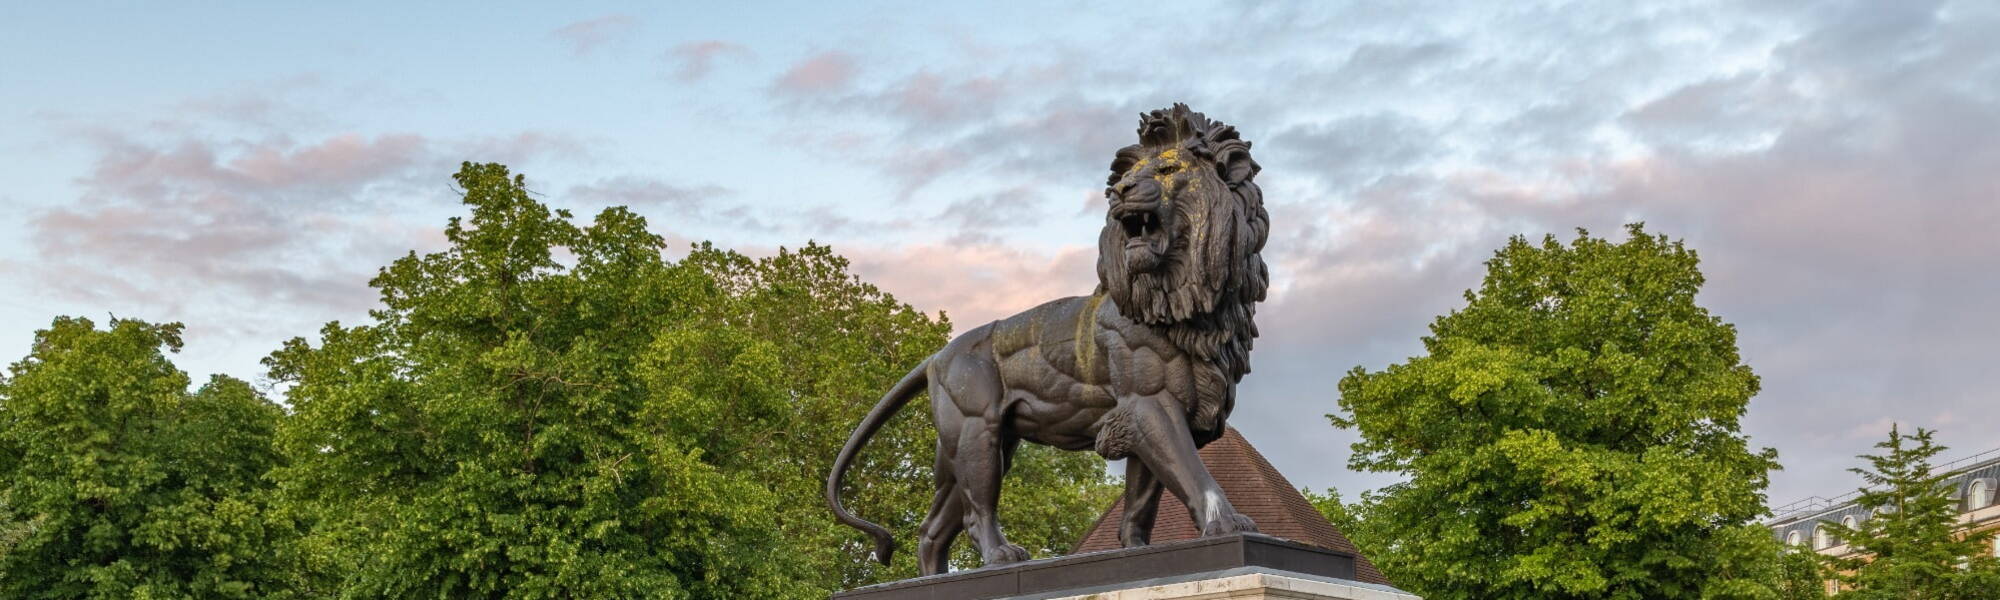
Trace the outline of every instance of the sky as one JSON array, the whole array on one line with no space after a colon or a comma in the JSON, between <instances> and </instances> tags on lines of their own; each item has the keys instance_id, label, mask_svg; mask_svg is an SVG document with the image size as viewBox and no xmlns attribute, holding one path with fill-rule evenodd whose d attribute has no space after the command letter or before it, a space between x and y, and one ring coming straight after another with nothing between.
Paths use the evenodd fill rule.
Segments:
<instances>
[{"instance_id":1,"label":"sky","mask_svg":"<svg viewBox=\"0 0 2000 600\"><path fill-rule=\"evenodd\" d=\"M185 370L261 379L261 356L332 321L361 322L377 303L367 279L397 256L441 249L445 220L460 212L448 178L462 160L506 162L549 204L588 215L611 205L630 205L679 251L704 239L757 256L816 240L852 259L855 272L920 310L946 313L961 331L1057 297L1089 293L1105 171L1144 111L1180 102L1238 127L1253 143L1273 230L1266 252L1274 287L1232 422L1297 485L1359 492L1395 479L1346 469L1354 434L1331 427L1338 377L1353 368L1380 369L1419 353L1427 325L1480 283L1484 261L1511 236L1622 235L1621 224L1639 221L1696 249L1708 280L1698 301L1737 328L1744 359L1763 380L1743 422L1753 446L1776 448L1786 469L1772 476L1773 504L1854 489L1849 467L1896 423L1937 429L1952 457L2000 445L2000 103L2000 2L1610 2L1000 3L448 3L0 4L0 208L0 356L18 357L57 314L186 322Z\"/></svg>"}]
</instances>

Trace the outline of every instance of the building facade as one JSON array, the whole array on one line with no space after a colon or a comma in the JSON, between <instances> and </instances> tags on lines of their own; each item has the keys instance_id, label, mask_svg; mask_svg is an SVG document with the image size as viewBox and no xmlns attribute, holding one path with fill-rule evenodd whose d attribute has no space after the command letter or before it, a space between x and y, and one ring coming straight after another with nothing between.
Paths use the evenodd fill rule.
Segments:
<instances>
[{"instance_id":1,"label":"building facade","mask_svg":"<svg viewBox=\"0 0 2000 600\"><path fill-rule=\"evenodd\" d=\"M1808 549L1825 555L1845 557L1857 552L1834 534L1830 525L1838 523L1850 527L1857 527L1874 514L1853 503L1858 491L1834 498L1810 498L1774 509L1774 518L1767 522L1775 537L1787 545ZM1980 532L2000 528L2000 502L1995 502L2000 488L2000 448L1943 465L1939 469L1952 474L1947 479L1951 497L1958 503L1960 524L1966 532ZM1995 536L1987 552L2000 557L2000 536Z\"/></svg>"}]
</instances>

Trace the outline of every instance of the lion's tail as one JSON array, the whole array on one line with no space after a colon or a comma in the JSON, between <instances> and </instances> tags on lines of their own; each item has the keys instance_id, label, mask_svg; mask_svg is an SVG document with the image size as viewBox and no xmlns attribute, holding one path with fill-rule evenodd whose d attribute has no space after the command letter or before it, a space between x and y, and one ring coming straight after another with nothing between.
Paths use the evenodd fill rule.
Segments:
<instances>
[{"instance_id":1,"label":"lion's tail","mask_svg":"<svg viewBox=\"0 0 2000 600\"><path fill-rule=\"evenodd\" d=\"M861 448L886 424L889 419L921 391L928 381L926 373L932 359L927 358L891 388L857 427L838 455L827 480L826 498L834 514L840 521L869 535L876 542L875 557L883 564L888 564L895 549L895 541L890 531L883 527L853 515L840 503L839 492L844 475Z\"/></svg>"}]
</instances>

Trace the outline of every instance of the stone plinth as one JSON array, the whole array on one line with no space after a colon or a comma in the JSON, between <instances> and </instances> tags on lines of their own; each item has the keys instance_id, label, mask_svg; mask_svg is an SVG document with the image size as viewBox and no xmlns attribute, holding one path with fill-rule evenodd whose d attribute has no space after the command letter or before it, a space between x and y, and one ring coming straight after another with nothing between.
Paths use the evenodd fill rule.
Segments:
<instances>
[{"instance_id":1,"label":"stone plinth","mask_svg":"<svg viewBox=\"0 0 2000 600\"><path fill-rule=\"evenodd\" d=\"M1332 524L1235 428L1229 426L1221 437L1198 450L1200 458L1236 510L1252 518L1261 533L1354 555L1354 574L1345 578L1368 583L1387 584L1389 580ZM1180 498L1169 489L1160 500L1151 540L1156 544L1200 538L1201 528L1194 523ZM1123 521L1124 500L1121 496L1074 547L1073 553L1120 549L1119 529Z\"/></svg>"},{"instance_id":2,"label":"stone plinth","mask_svg":"<svg viewBox=\"0 0 2000 600\"><path fill-rule=\"evenodd\" d=\"M1384 586L1351 581L1304 577L1276 573L1256 572L1253 567L1250 572L1236 575L1220 574L1212 578L1107 591L1097 591L1084 594L1058 597L1050 600L1316 600L1421 600L1419 597Z\"/></svg>"},{"instance_id":3,"label":"stone plinth","mask_svg":"<svg viewBox=\"0 0 2000 600\"><path fill-rule=\"evenodd\" d=\"M1097 600L1260 598L1365 600L1419 600L1391 587L1354 581L1356 564L1354 555L1258 534L1240 534L1059 557L868 586L834 595L834 600L983 600L1004 598L1022 600L1088 599Z\"/></svg>"}]
</instances>

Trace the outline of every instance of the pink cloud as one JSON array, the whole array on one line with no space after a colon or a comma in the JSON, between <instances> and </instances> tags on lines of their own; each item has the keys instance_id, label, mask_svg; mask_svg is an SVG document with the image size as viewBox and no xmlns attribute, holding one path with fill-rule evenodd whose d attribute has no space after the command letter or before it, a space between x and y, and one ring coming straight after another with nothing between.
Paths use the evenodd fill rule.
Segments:
<instances>
[{"instance_id":1,"label":"pink cloud","mask_svg":"<svg viewBox=\"0 0 2000 600\"><path fill-rule=\"evenodd\" d=\"M838 50L820 53L797 63L780 76L773 86L775 90L783 93L799 95L812 95L838 92L847 88L858 71L854 58L847 53Z\"/></svg>"},{"instance_id":2,"label":"pink cloud","mask_svg":"<svg viewBox=\"0 0 2000 600\"><path fill-rule=\"evenodd\" d=\"M1069 246L1052 249L1033 249L993 244L926 245L897 247L838 246L834 249L850 259L857 274L915 307L928 312L947 311L956 330L961 332L1057 298L1091 293L1095 287L1095 247Z\"/></svg>"},{"instance_id":3,"label":"pink cloud","mask_svg":"<svg viewBox=\"0 0 2000 600\"><path fill-rule=\"evenodd\" d=\"M316 144L296 148L277 145L264 145L252 148L230 161L224 170L257 185L275 187L327 184L344 187L360 181L371 181L397 172L420 160L428 149L427 139L413 134L390 134L370 139L357 134L343 134Z\"/></svg>"},{"instance_id":4,"label":"pink cloud","mask_svg":"<svg viewBox=\"0 0 2000 600\"><path fill-rule=\"evenodd\" d=\"M936 123L989 117L995 103L1005 94L1007 84L996 77L981 75L954 81L934 73L921 71L906 79L884 94L900 116L917 121Z\"/></svg>"},{"instance_id":5,"label":"pink cloud","mask_svg":"<svg viewBox=\"0 0 2000 600\"><path fill-rule=\"evenodd\" d=\"M251 142L185 137L161 144L102 130L85 134L99 152L94 167L74 181L82 190L76 201L25 217L38 262L9 267L39 284L38 291L56 297L123 305L172 307L169 318L189 320L181 311L199 312L247 303L286 305L300 314L358 313L372 303L374 293L365 286L371 271L413 248L436 248L438 232L432 224L413 225L397 218L398 199L443 200L449 189L439 183L463 158L512 161L579 151L568 137L529 132L512 136L439 141L413 134L339 134L304 144L283 137Z\"/></svg>"},{"instance_id":6,"label":"pink cloud","mask_svg":"<svg viewBox=\"0 0 2000 600\"><path fill-rule=\"evenodd\" d=\"M568 46L574 56L583 56L589 54L601 46L622 40L633 32L638 24L638 18L627 15L609 15L601 17L575 22L553 30L549 35Z\"/></svg>"},{"instance_id":7,"label":"pink cloud","mask_svg":"<svg viewBox=\"0 0 2000 600\"><path fill-rule=\"evenodd\" d=\"M681 224L698 223L718 225L739 231L771 232L776 226L766 221L766 216L746 205L728 200L736 191L712 184L680 184L643 176L627 175L600 179L595 182L571 186L564 195L569 201L608 206L625 206L637 209L662 222Z\"/></svg>"},{"instance_id":8,"label":"pink cloud","mask_svg":"<svg viewBox=\"0 0 2000 600\"><path fill-rule=\"evenodd\" d=\"M191 186L212 193L309 187L331 193L351 193L360 185L398 174L414 164L428 159L429 140L413 134L394 134L372 137L344 133L318 143L300 146L284 139L253 143L216 143L189 137L165 147L150 145L123 136L109 135L98 140L102 153L89 173L77 179L91 198L130 196L156 200Z\"/></svg>"},{"instance_id":9,"label":"pink cloud","mask_svg":"<svg viewBox=\"0 0 2000 600\"><path fill-rule=\"evenodd\" d=\"M445 159L445 172L453 171L458 161L495 162L512 165L544 158L557 158L582 161L594 159L588 140L564 133L543 131L524 131L510 135L453 140L446 149L433 152Z\"/></svg>"},{"instance_id":10,"label":"pink cloud","mask_svg":"<svg viewBox=\"0 0 2000 600\"><path fill-rule=\"evenodd\" d=\"M681 44L668 51L667 58L671 61L678 63L674 75L676 79L685 82L697 81L709 74L713 68L716 59L728 55L744 56L749 54L748 48L738 44L716 40L707 40Z\"/></svg>"},{"instance_id":11,"label":"pink cloud","mask_svg":"<svg viewBox=\"0 0 2000 600\"><path fill-rule=\"evenodd\" d=\"M810 119L805 126L786 132L787 141L827 144L838 140L840 154L877 168L899 183L899 196L906 199L944 176L1004 173L1010 180L1026 177L1075 181L1092 181L1115 150L1131 142L1132 115L1141 111L1138 104L1105 102L1067 94L1049 97L1035 95L1040 91L1074 89L1080 76L1060 67L1019 67L988 71L968 68L964 74L920 70L876 87L854 83L850 63L822 63L808 59L773 87L799 101L785 106L805 114L823 114L879 120L896 127L887 135L853 135L851 131L812 131L812 125L848 127L848 119Z\"/></svg>"}]
</instances>

